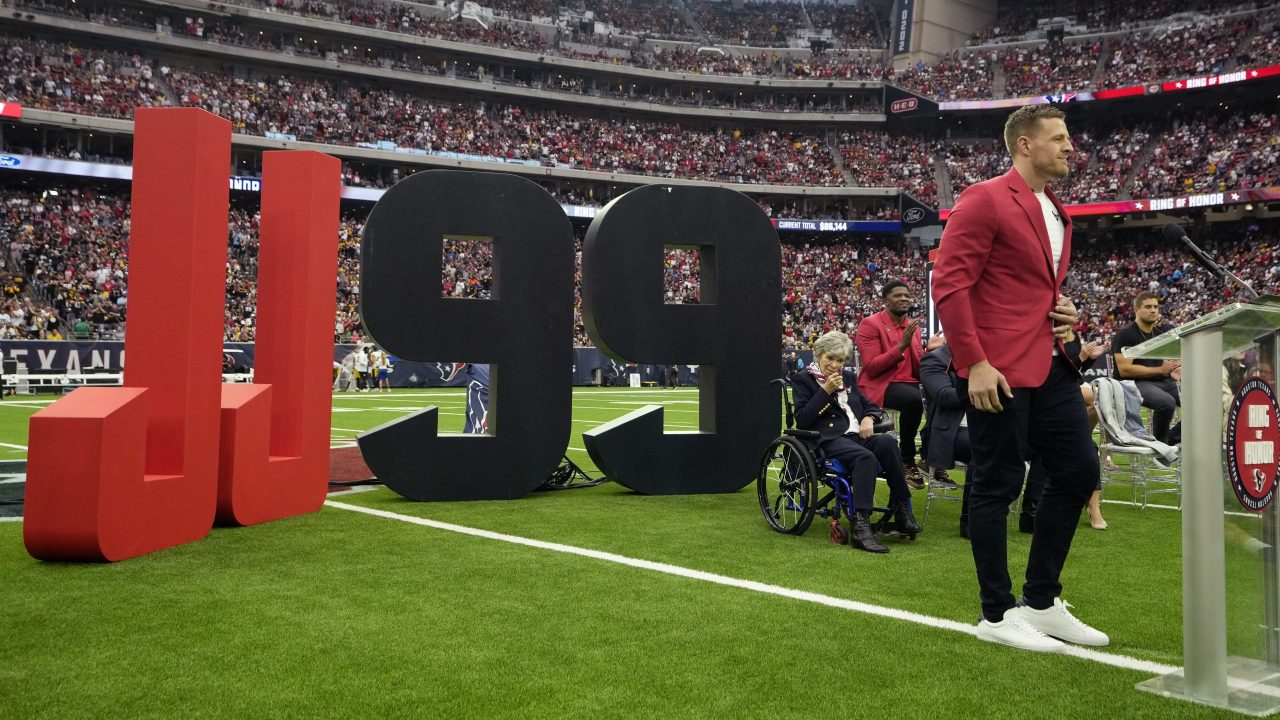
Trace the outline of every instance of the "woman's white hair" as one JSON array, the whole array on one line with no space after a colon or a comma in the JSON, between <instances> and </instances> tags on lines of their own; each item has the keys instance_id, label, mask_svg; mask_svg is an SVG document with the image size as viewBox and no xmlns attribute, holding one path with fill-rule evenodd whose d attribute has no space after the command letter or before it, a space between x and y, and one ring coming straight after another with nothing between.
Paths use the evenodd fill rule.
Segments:
<instances>
[{"instance_id":1,"label":"woman's white hair","mask_svg":"<svg viewBox=\"0 0 1280 720\"><path fill-rule=\"evenodd\" d=\"M815 362L824 355L848 359L852 355L853 344L846 332L832 331L824 334L815 341L812 348Z\"/></svg>"}]
</instances>

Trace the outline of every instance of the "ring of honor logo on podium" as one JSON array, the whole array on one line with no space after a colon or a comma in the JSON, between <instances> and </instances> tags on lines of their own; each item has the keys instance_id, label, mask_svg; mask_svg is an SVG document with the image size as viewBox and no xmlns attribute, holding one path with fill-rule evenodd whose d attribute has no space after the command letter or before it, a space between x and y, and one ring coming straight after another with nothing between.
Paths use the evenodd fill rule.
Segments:
<instances>
[{"instance_id":1,"label":"ring of honor logo on podium","mask_svg":"<svg viewBox=\"0 0 1280 720\"><path fill-rule=\"evenodd\" d=\"M1247 380L1236 394L1228 415L1226 446L1228 450L1228 475L1235 494L1243 507L1254 512L1261 512L1273 501L1277 485L1277 463L1276 450L1280 442L1280 430L1277 426L1278 407L1276 393L1270 384L1260 377L1254 377Z\"/></svg>"}]
</instances>

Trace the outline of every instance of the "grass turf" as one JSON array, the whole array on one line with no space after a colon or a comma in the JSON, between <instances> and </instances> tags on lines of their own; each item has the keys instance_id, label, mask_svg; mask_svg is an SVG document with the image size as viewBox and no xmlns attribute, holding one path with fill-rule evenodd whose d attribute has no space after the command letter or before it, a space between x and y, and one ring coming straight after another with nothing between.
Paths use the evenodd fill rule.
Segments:
<instances>
[{"instance_id":1,"label":"grass turf","mask_svg":"<svg viewBox=\"0 0 1280 720\"><path fill-rule=\"evenodd\" d=\"M247 529L215 529L207 540L113 565L42 564L24 554L19 523L0 523L0 582L6 601L0 676L6 688L5 717L437 716L442 717L804 717L881 712L958 717L1227 717L1222 713L1132 690L1149 675L1064 657L1043 657L993 646L951 632L327 508L319 513ZM601 550L958 620L976 622L977 601L968 546L954 531L959 510L954 503L935 504L926 534L880 558L829 544L818 524L801 538L769 532L759 514L753 486L729 495L642 497L608 483L595 489L535 494L519 501L415 504L384 490L343 497L343 502ZM1082 524L1064 579L1066 597L1080 605L1080 615L1113 635L1111 651L1171 665L1182 664L1179 513L1107 505L1111 529L1099 533ZM428 397L461 427L461 394L453 392L342 395L335 399L334 427L357 431L421 406ZM692 391L577 391L574 437L655 397L679 410L696 408ZM1248 646L1257 634L1254 607L1233 594L1232 649ZM1245 585L1258 560L1234 542L1227 559ZM1011 572L1019 578L1028 536L1010 533ZM668 420L688 425L693 414L669 412ZM1257 520L1231 518L1251 535Z\"/></svg>"}]
</instances>

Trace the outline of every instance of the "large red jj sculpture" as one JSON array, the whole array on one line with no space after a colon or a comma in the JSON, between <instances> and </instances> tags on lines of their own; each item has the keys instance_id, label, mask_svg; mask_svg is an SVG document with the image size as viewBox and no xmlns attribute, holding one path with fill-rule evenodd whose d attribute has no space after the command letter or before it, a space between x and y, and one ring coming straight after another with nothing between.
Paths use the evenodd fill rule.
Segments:
<instances>
[{"instance_id":1,"label":"large red jj sculpture","mask_svg":"<svg viewBox=\"0 0 1280 720\"><path fill-rule=\"evenodd\" d=\"M255 385L222 386L221 381L231 124L202 110L185 109L136 109L125 388L81 388L31 417L23 540L32 556L48 560L118 561L203 538L214 522L247 525L313 511L322 506L326 487L340 182L340 161L315 152L268 152L264 156Z\"/></svg>"}]
</instances>

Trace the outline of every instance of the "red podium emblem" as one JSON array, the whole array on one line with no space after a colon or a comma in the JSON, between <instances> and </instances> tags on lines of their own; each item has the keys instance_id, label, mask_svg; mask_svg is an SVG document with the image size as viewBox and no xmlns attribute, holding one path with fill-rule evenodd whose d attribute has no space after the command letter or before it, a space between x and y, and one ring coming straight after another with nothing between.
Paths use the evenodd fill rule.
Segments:
<instances>
[{"instance_id":1,"label":"red podium emblem","mask_svg":"<svg viewBox=\"0 0 1280 720\"><path fill-rule=\"evenodd\" d=\"M1277 400L1274 388L1259 376L1247 379L1235 396L1228 416L1227 437L1229 478L1235 493L1242 506L1251 511L1260 512L1270 504L1274 496L1277 482L1277 448L1280 444L1280 430L1277 426Z\"/></svg>"}]
</instances>

